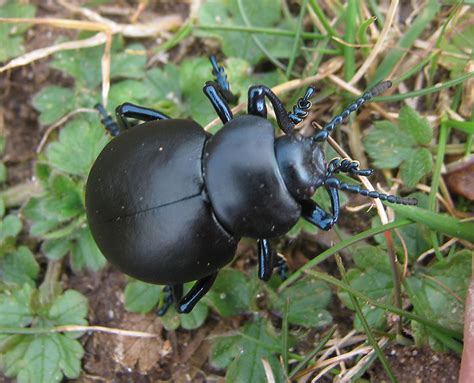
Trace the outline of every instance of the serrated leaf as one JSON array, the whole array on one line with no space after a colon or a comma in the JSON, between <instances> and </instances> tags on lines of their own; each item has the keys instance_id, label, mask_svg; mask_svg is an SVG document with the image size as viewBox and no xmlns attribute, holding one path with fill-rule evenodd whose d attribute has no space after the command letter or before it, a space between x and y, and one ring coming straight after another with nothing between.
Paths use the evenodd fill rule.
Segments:
<instances>
[{"instance_id":1,"label":"serrated leaf","mask_svg":"<svg viewBox=\"0 0 474 383\"><path fill-rule=\"evenodd\" d=\"M188 314L181 314L180 318L181 322L181 326L185 329L190 330L198 328L203 324L207 317L209 311L208 306L201 302L198 302L191 312Z\"/></svg>"},{"instance_id":2,"label":"serrated leaf","mask_svg":"<svg viewBox=\"0 0 474 383\"><path fill-rule=\"evenodd\" d=\"M18 56L24 53L23 40L22 34L31 26L27 24L2 23L0 26L0 40L2 43L0 46L0 62L6 61L7 59ZM33 5L11 0L3 2L0 7L0 17L5 18L31 18L35 16L36 7Z\"/></svg>"},{"instance_id":3,"label":"serrated leaf","mask_svg":"<svg viewBox=\"0 0 474 383\"><path fill-rule=\"evenodd\" d=\"M245 326L242 332L245 336L241 338L239 346L239 351L235 358L228 367L226 375L226 382L232 383L235 382L264 382L267 380L261 359L265 358L270 364L276 382L285 382L282 370L277 358L268 348L261 344L265 344L274 349L280 348L280 341L269 321L257 317L250 323Z\"/></svg>"},{"instance_id":4,"label":"serrated leaf","mask_svg":"<svg viewBox=\"0 0 474 383\"><path fill-rule=\"evenodd\" d=\"M40 112L39 120L41 124L50 124L56 121L64 115L75 108L75 97L73 92L71 89L58 86L48 86L43 88L40 92L35 95L32 101L33 106Z\"/></svg>"},{"instance_id":5,"label":"serrated leaf","mask_svg":"<svg viewBox=\"0 0 474 383\"><path fill-rule=\"evenodd\" d=\"M354 262L358 268L363 269L367 269L372 268L379 271L389 274L391 272L391 268L387 251L379 247L372 246L368 245L363 245L356 248L352 256Z\"/></svg>"},{"instance_id":6,"label":"serrated leaf","mask_svg":"<svg viewBox=\"0 0 474 383\"><path fill-rule=\"evenodd\" d=\"M361 310L364 317L370 328L379 330L384 331L387 327L387 320L385 316L385 310L372 306L364 305ZM364 327L362 324L358 315L354 316L354 329L361 332L364 331Z\"/></svg>"},{"instance_id":7,"label":"serrated leaf","mask_svg":"<svg viewBox=\"0 0 474 383\"><path fill-rule=\"evenodd\" d=\"M237 335L226 335L217 337L213 342L209 354L209 361L212 366L219 369L225 369L232 361L238 354L241 340L241 334Z\"/></svg>"},{"instance_id":8,"label":"serrated leaf","mask_svg":"<svg viewBox=\"0 0 474 383\"><path fill-rule=\"evenodd\" d=\"M129 78L138 79L143 78L145 74L146 54L146 48L141 44L135 43L127 46L124 50L114 54L112 54L111 63L111 78Z\"/></svg>"},{"instance_id":9,"label":"serrated leaf","mask_svg":"<svg viewBox=\"0 0 474 383\"><path fill-rule=\"evenodd\" d=\"M16 237L21 230L22 226L22 225L21 221L18 216L10 214L3 218L4 219L0 221L0 241L1 241L8 237Z\"/></svg>"},{"instance_id":10,"label":"serrated leaf","mask_svg":"<svg viewBox=\"0 0 474 383\"><path fill-rule=\"evenodd\" d=\"M85 228L79 231L77 235L76 240L72 248L72 266L74 270L79 271L85 268L94 271L98 271L106 264L106 260L100 251L95 242L89 229Z\"/></svg>"},{"instance_id":11,"label":"serrated leaf","mask_svg":"<svg viewBox=\"0 0 474 383\"><path fill-rule=\"evenodd\" d=\"M431 172L432 168L432 156L429 150L424 148L420 148L413 152L411 156L406 159L402 164L400 168L400 174L402 179L404 183L407 187L414 187L423 177Z\"/></svg>"},{"instance_id":12,"label":"serrated leaf","mask_svg":"<svg viewBox=\"0 0 474 383\"><path fill-rule=\"evenodd\" d=\"M138 313L146 313L157 307L157 305L161 295L162 287L157 285L151 284L136 280L132 280L127 283L124 294L125 298L125 306L126 310Z\"/></svg>"},{"instance_id":13,"label":"serrated leaf","mask_svg":"<svg viewBox=\"0 0 474 383\"><path fill-rule=\"evenodd\" d=\"M450 329L461 332L463 331L464 302L471 275L471 265L472 255L470 251L465 250L457 253L448 259L440 261L430 268L423 268L417 271L415 275L406 279L405 284L406 288L416 312L437 322L444 327Z\"/></svg>"},{"instance_id":14,"label":"serrated leaf","mask_svg":"<svg viewBox=\"0 0 474 383\"><path fill-rule=\"evenodd\" d=\"M0 261L0 278L7 283L14 283L18 285L28 284L34 287L39 271L39 266L34 256L28 248L24 246L21 246L15 251L7 255L2 259Z\"/></svg>"},{"instance_id":15,"label":"serrated leaf","mask_svg":"<svg viewBox=\"0 0 474 383\"><path fill-rule=\"evenodd\" d=\"M33 292L32 287L27 284L20 288L17 288L11 291L7 291L0 294L0 326L4 326L23 327L29 325L33 319L33 315L31 311L30 304L31 297Z\"/></svg>"},{"instance_id":16,"label":"serrated leaf","mask_svg":"<svg viewBox=\"0 0 474 383\"><path fill-rule=\"evenodd\" d=\"M415 110L408 106L403 106L400 111L398 120L399 120L400 129L404 134L409 135L420 145L426 145L430 144L433 137L433 132L430 124L427 119L418 114Z\"/></svg>"},{"instance_id":17,"label":"serrated leaf","mask_svg":"<svg viewBox=\"0 0 474 383\"><path fill-rule=\"evenodd\" d=\"M126 102L142 105L149 97L149 89L145 83L145 82L134 80L123 80L112 85L110 89L109 98L109 105L113 108Z\"/></svg>"},{"instance_id":18,"label":"serrated leaf","mask_svg":"<svg viewBox=\"0 0 474 383\"><path fill-rule=\"evenodd\" d=\"M332 315L325 309L330 302L331 298L331 292L328 286L323 282L308 278L298 282L286 289L278 296L278 300L271 303L282 313L287 302L289 302L288 313L288 322L307 327L313 327L320 328L326 326L332 322Z\"/></svg>"},{"instance_id":19,"label":"serrated leaf","mask_svg":"<svg viewBox=\"0 0 474 383\"><path fill-rule=\"evenodd\" d=\"M63 257L71 250L72 246L70 239L66 238L61 238L59 239L55 239L43 241L41 245L41 251L48 259L53 260L57 260Z\"/></svg>"},{"instance_id":20,"label":"serrated leaf","mask_svg":"<svg viewBox=\"0 0 474 383\"><path fill-rule=\"evenodd\" d=\"M160 317L162 323L164 328L168 331L172 331L178 329L180 325L180 314L178 314L173 308L169 308L164 316Z\"/></svg>"},{"instance_id":21,"label":"serrated leaf","mask_svg":"<svg viewBox=\"0 0 474 383\"><path fill-rule=\"evenodd\" d=\"M242 9L239 8L239 2L236 0L219 0L217 1L208 1L199 8L198 18L199 23L206 24L230 26L228 25L245 26L246 24L242 16L242 11L246 16L250 26L269 27L277 27L283 24L281 8L280 4L270 0L265 0L258 2L250 0L241 0ZM242 58L254 65L263 59L265 55L256 44L251 34L239 32L221 31L216 32L212 31L197 31L196 35L218 38L222 43L222 49L225 55L229 57L237 57ZM271 55L277 58L288 58L291 54L291 49L287 49L293 44L293 37L274 36L262 34L254 34L265 48L269 51ZM283 27L292 29L295 27L287 25Z\"/></svg>"},{"instance_id":22,"label":"serrated leaf","mask_svg":"<svg viewBox=\"0 0 474 383\"><path fill-rule=\"evenodd\" d=\"M56 325L87 325L87 321L86 318L88 310L88 299L76 290L67 290L60 296L56 297L49 310L48 315L48 319Z\"/></svg>"},{"instance_id":23,"label":"serrated leaf","mask_svg":"<svg viewBox=\"0 0 474 383\"><path fill-rule=\"evenodd\" d=\"M83 119L76 119L68 124L60 131L59 141L50 144L47 149L46 154L49 164L53 167L62 171L75 175L87 175L95 159L108 141L105 131L99 124L92 124Z\"/></svg>"},{"instance_id":24,"label":"serrated leaf","mask_svg":"<svg viewBox=\"0 0 474 383\"><path fill-rule=\"evenodd\" d=\"M368 154L372 159L375 167L380 168L395 168L399 166L402 161L410 157L414 151L413 147L416 145L416 141L410 136L400 134L399 128L395 125L387 121L381 121L374 123L374 128L370 130L364 141L364 145Z\"/></svg>"},{"instance_id":25,"label":"serrated leaf","mask_svg":"<svg viewBox=\"0 0 474 383\"><path fill-rule=\"evenodd\" d=\"M212 69L207 58L198 58L184 61L179 68L180 86L187 110L187 114L199 123L204 125L213 120L216 116L215 112L206 96L202 93L202 88L206 81L212 79Z\"/></svg>"},{"instance_id":26,"label":"serrated leaf","mask_svg":"<svg viewBox=\"0 0 474 383\"><path fill-rule=\"evenodd\" d=\"M250 301L250 291L248 281L246 277L243 273L233 269L222 269L219 273L211 289L206 296L206 299L219 314L225 317L236 315L248 309Z\"/></svg>"}]
</instances>

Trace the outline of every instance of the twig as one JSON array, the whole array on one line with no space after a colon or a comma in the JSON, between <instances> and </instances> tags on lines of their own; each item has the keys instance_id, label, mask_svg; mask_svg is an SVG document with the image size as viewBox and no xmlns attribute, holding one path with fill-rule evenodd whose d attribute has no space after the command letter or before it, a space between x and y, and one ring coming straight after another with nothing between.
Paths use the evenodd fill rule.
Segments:
<instances>
[{"instance_id":1,"label":"twig","mask_svg":"<svg viewBox=\"0 0 474 383\"><path fill-rule=\"evenodd\" d=\"M64 325L48 328L24 328L4 327L0 327L0 333L5 334L43 334L63 332L76 332L80 331L95 332L102 332L121 336L125 336L147 338L156 338L160 335L151 333L139 331L126 330L101 326L94 326L72 325Z\"/></svg>"}]
</instances>

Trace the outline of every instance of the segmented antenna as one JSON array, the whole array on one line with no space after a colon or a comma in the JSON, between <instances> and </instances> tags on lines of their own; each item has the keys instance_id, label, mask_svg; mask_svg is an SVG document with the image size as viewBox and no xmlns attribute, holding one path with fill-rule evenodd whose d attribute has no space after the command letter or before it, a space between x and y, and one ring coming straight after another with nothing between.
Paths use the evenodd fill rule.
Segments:
<instances>
[{"instance_id":1,"label":"segmented antenna","mask_svg":"<svg viewBox=\"0 0 474 383\"><path fill-rule=\"evenodd\" d=\"M101 122L110 133L114 137L120 134L120 130L117 124L112 117L108 114L106 110L102 104L99 103L94 106L95 109L97 109L101 117Z\"/></svg>"},{"instance_id":2,"label":"segmented antenna","mask_svg":"<svg viewBox=\"0 0 474 383\"><path fill-rule=\"evenodd\" d=\"M339 125L352 113L358 110L363 104L379 94L392 86L391 81L383 81L375 86L370 90L366 91L363 95L351 104L340 114L334 117L330 122L325 124L322 130L316 133L313 137L313 141L318 142L325 141L334 129L335 127Z\"/></svg>"},{"instance_id":3,"label":"segmented antenna","mask_svg":"<svg viewBox=\"0 0 474 383\"><path fill-rule=\"evenodd\" d=\"M309 111L312 106L312 102L308 100L315 94L316 90L314 87L311 86L306 89L305 95L298 100L296 105L293 108L293 112L288 114L288 116L295 125L299 123L308 116Z\"/></svg>"},{"instance_id":4,"label":"segmented antenna","mask_svg":"<svg viewBox=\"0 0 474 383\"><path fill-rule=\"evenodd\" d=\"M339 181L337 178L331 177L325 180L325 185L330 188L334 188L338 189L342 191L347 191L355 194L359 194L368 197L373 198L377 198L383 201L387 201L391 203L407 205L417 205L418 201L414 198L407 198L391 195L380 193L376 191L371 191L362 188L356 185L350 185L346 183Z\"/></svg>"}]
</instances>

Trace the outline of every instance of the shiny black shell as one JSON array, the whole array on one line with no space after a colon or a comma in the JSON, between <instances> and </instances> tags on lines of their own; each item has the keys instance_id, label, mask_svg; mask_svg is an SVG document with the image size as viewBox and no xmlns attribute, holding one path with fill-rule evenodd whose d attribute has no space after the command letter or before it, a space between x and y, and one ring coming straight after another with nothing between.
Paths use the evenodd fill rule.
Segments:
<instances>
[{"instance_id":1,"label":"shiny black shell","mask_svg":"<svg viewBox=\"0 0 474 383\"><path fill-rule=\"evenodd\" d=\"M208 136L198 124L189 120L163 120L144 123L124 132L112 140L103 150L92 167L86 186L86 211L92 234L102 252L111 263L130 276L150 283L163 284L183 283L205 277L231 261L238 241L225 231L216 219L210 204L206 199L201 168L203 150Z\"/></svg>"},{"instance_id":2,"label":"shiny black shell","mask_svg":"<svg viewBox=\"0 0 474 383\"><path fill-rule=\"evenodd\" d=\"M233 119L212 137L192 120L162 120L143 123L120 134L105 147L92 167L86 186L86 211L92 234L102 252L111 263L130 276L151 283L173 285L203 278L221 268L232 260L240 237L271 238L284 234L297 222L302 210L287 189L279 169L275 151L275 131L270 122L258 116L244 115Z\"/></svg>"}]
</instances>

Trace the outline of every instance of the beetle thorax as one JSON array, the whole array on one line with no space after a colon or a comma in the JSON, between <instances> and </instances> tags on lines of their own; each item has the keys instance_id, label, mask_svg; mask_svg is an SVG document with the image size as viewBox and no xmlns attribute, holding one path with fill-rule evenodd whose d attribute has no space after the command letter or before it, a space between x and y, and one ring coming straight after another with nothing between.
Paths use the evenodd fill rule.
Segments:
<instances>
[{"instance_id":1,"label":"beetle thorax","mask_svg":"<svg viewBox=\"0 0 474 383\"><path fill-rule=\"evenodd\" d=\"M278 165L286 186L296 200L309 199L324 182L326 174L326 163L323 151L320 145L315 143L309 138L297 134L278 137L275 142L275 148Z\"/></svg>"}]
</instances>

